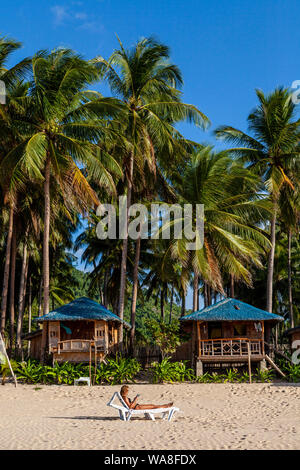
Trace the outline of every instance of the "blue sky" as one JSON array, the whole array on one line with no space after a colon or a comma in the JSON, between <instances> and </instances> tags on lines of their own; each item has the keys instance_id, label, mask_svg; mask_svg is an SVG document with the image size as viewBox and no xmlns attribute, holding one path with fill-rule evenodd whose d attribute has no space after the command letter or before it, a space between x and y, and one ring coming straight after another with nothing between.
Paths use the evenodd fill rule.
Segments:
<instances>
[{"instance_id":1,"label":"blue sky","mask_svg":"<svg viewBox=\"0 0 300 470\"><path fill-rule=\"evenodd\" d=\"M23 43L23 49L14 55L16 61L41 49L50 49L60 46L71 47L89 59L99 54L107 58L118 45L115 33L120 37L125 46L129 47L142 37L153 35L171 47L171 60L180 67L184 78L184 101L194 104L209 117L212 123L211 128L205 133L188 125L181 125L180 129L186 137L202 142L215 143L211 130L221 124L228 124L246 130L246 117L256 104L255 87L267 93L279 85L289 87L294 80L300 79L300 32L298 14L300 0L184 0L153 0L149 1L135 0L89 0L81 1L13 0L1 5L1 28L0 33L14 37ZM101 85L97 88L108 93ZM192 301L189 295L188 308Z\"/></svg>"}]
</instances>

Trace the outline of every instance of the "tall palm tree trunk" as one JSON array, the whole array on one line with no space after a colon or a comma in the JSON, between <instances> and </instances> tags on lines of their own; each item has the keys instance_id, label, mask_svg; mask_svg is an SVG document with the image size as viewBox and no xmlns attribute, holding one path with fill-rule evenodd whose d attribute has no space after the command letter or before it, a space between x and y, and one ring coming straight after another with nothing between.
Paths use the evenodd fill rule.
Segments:
<instances>
[{"instance_id":1,"label":"tall palm tree trunk","mask_svg":"<svg viewBox=\"0 0 300 470\"><path fill-rule=\"evenodd\" d=\"M273 218L272 216L271 225L271 249L269 255L268 264L267 287L267 299L266 310L271 313L272 313L273 301L273 284L274 262L275 255L276 233L276 209L274 209Z\"/></svg>"},{"instance_id":2,"label":"tall palm tree trunk","mask_svg":"<svg viewBox=\"0 0 300 470\"><path fill-rule=\"evenodd\" d=\"M172 314L173 306L174 290L174 284L172 283L171 295L170 308L169 319L169 323L173 322L172 321Z\"/></svg>"},{"instance_id":3,"label":"tall palm tree trunk","mask_svg":"<svg viewBox=\"0 0 300 470\"><path fill-rule=\"evenodd\" d=\"M44 291L43 302L43 316L49 313L50 286L49 252L50 226L50 174L51 164L49 154L47 157L45 168L44 195L44 223L43 246L43 287ZM42 364L44 361L46 349L46 342L42 340L42 345L40 355L40 360ZM46 327L45 322L43 325L43 329Z\"/></svg>"},{"instance_id":4,"label":"tall palm tree trunk","mask_svg":"<svg viewBox=\"0 0 300 470\"><path fill-rule=\"evenodd\" d=\"M43 287L43 276L40 277L39 292L38 309L38 316L42 316L42 301L43 295L42 297L43 291L42 293Z\"/></svg>"},{"instance_id":5,"label":"tall palm tree trunk","mask_svg":"<svg viewBox=\"0 0 300 470\"><path fill-rule=\"evenodd\" d=\"M50 158L48 155L45 168L44 194L44 208L45 206L44 215L44 223L43 246L43 287L44 291L43 306L43 315L49 314L49 280L50 276L49 263L49 248L50 226Z\"/></svg>"},{"instance_id":6,"label":"tall palm tree trunk","mask_svg":"<svg viewBox=\"0 0 300 470\"><path fill-rule=\"evenodd\" d=\"M161 317L161 321L164 321L164 288L162 288L160 294L160 301Z\"/></svg>"},{"instance_id":7,"label":"tall palm tree trunk","mask_svg":"<svg viewBox=\"0 0 300 470\"><path fill-rule=\"evenodd\" d=\"M197 274L195 273L194 272L193 283L193 311L197 311L198 309L198 293L199 279Z\"/></svg>"},{"instance_id":8,"label":"tall palm tree trunk","mask_svg":"<svg viewBox=\"0 0 300 470\"><path fill-rule=\"evenodd\" d=\"M233 298L234 298L234 278L232 274L230 276L230 297Z\"/></svg>"},{"instance_id":9,"label":"tall palm tree trunk","mask_svg":"<svg viewBox=\"0 0 300 470\"><path fill-rule=\"evenodd\" d=\"M291 251L292 233L290 229L288 231L288 293L289 305L290 325L292 329L294 326L293 304L292 289L292 284L291 255Z\"/></svg>"},{"instance_id":10,"label":"tall palm tree trunk","mask_svg":"<svg viewBox=\"0 0 300 470\"><path fill-rule=\"evenodd\" d=\"M130 345L131 353L134 355L135 330L136 312L137 297L138 289L138 270L140 257L141 241L141 235L140 233L136 242L136 248L134 265L133 278L132 302L131 307L131 322L130 341Z\"/></svg>"},{"instance_id":11,"label":"tall palm tree trunk","mask_svg":"<svg viewBox=\"0 0 300 470\"><path fill-rule=\"evenodd\" d=\"M108 285L109 275L109 271L110 270L106 269L104 275L103 295L103 304L107 309L108 307Z\"/></svg>"},{"instance_id":12,"label":"tall palm tree trunk","mask_svg":"<svg viewBox=\"0 0 300 470\"><path fill-rule=\"evenodd\" d=\"M6 244L5 261L4 269L3 286L2 290L1 313L1 335L4 336L6 319L7 301L8 293L9 277L10 267L11 249L11 245L13 230L14 211L14 207L11 202L9 216L8 231Z\"/></svg>"},{"instance_id":13,"label":"tall palm tree trunk","mask_svg":"<svg viewBox=\"0 0 300 470\"><path fill-rule=\"evenodd\" d=\"M28 303L28 333L32 332L31 331L32 315L32 286L31 275L29 278L29 284ZM31 342L29 339L28 344L28 356L30 356Z\"/></svg>"},{"instance_id":14,"label":"tall palm tree trunk","mask_svg":"<svg viewBox=\"0 0 300 470\"><path fill-rule=\"evenodd\" d=\"M15 318L15 282L16 260L17 243L16 236L16 230L13 231L11 246L11 256L10 269L11 267L10 274L10 290L9 297L10 331L10 342L9 344L10 350L12 353L14 342Z\"/></svg>"},{"instance_id":15,"label":"tall palm tree trunk","mask_svg":"<svg viewBox=\"0 0 300 470\"><path fill-rule=\"evenodd\" d=\"M28 267L27 244L26 238L24 242L23 252L23 256L21 272L19 294L18 309L17 329L16 334L16 345L18 353L19 354L21 350L22 346L21 338L23 323L23 319L25 303L26 288L27 280Z\"/></svg>"},{"instance_id":16,"label":"tall palm tree trunk","mask_svg":"<svg viewBox=\"0 0 300 470\"><path fill-rule=\"evenodd\" d=\"M204 284L204 307L207 307L209 305L208 300L208 286L206 282Z\"/></svg>"},{"instance_id":17,"label":"tall palm tree trunk","mask_svg":"<svg viewBox=\"0 0 300 470\"><path fill-rule=\"evenodd\" d=\"M134 161L133 152L130 153L129 170L129 176L127 179L127 197L126 220L126 226L125 237L123 242L121 267L120 280L119 303L119 316L121 320L123 320L124 314L125 290L126 286L127 256L128 248L128 234L129 212L129 208L131 204L132 186L133 173L133 169ZM119 341L122 348L123 336L123 323L120 327Z\"/></svg>"},{"instance_id":18,"label":"tall palm tree trunk","mask_svg":"<svg viewBox=\"0 0 300 470\"><path fill-rule=\"evenodd\" d=\"M186 301L185 292L183 292L182 295L181 313L181 317L185 316L186 310Z\"/></svg>"}]
</instances>

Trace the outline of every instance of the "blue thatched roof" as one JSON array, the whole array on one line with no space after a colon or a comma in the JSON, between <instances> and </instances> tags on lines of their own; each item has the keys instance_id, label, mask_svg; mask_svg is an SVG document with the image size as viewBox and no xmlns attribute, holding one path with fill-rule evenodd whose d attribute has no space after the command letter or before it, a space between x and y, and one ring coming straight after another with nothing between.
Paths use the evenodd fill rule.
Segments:
<instances>
[{"instance_id":1,"label":"blue thatched roof","mask_svg":"<svg viewBox=\"0 0 300 470\"><path fill-rule=\"evenodd\" d=\"M88 320L96 320L113 321L122 322L125 326L130 328L132 326L124 321L123 321L116 315L97 302L86 297L80 297L50 312L46 315L37 318L34 320L38 322L49 321L65 321Z\"/></svg>"},{"instance_id":2,"label":"blue thatched roof","mask_svg":"<svg viewBox=\"0 0 300 470\"><path fill-rule=\"evenodd\" d=\"M270 320L275 321L282 321L283 317L268 312L238 300L230 298L225 299L220 301L201 310L192 313L181 318L180 321L266 321Z\"/></svg>"}]
</instances>

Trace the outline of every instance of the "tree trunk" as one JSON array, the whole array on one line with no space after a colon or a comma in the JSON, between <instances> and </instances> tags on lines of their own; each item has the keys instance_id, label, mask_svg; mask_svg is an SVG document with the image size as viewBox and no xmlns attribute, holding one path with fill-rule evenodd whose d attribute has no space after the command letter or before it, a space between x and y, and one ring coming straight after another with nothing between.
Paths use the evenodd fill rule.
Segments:
<instances>
[{"instance_id":1,"label":"tree trunk","mask_svg":"<svg viewBox=\"0 0 300 470\"><path fill-rule=\"evenodd\" d=\"M140 234L136 242L136 248L134 265L133 278L132 302L131 307L131 323L130 340L130 344L131 354L134 355L135 330L136 310L137 299L138 287L138 270L140 258L141 240L141 236Z\"/></svg>"},{"instance_id":2,"label":"tree trunk","mask_svg":"<svg viewBox=\"0 0 300 470\"><path fill-rule=\"evenodd\" d=\"M39 292L39 297L38 312L38 316L42 316L42 297L43 283L43 279L42 275L40 279Z\"/></svg>"},{"instance_id":3,"label":"tree trunk","mask_svg":"<svg viewBox=\"0 0 300 470\"><path fill-rule=\"evenodd\" d=\"M208 302L208 286L206 282L204 284L204 307L207 307L209 305Z\"/></svg>"},{"instance_id":4,"label":"tree trunk","mask_svg":"<svg viewBox=\"0 0 300 470\"><path fill-rule=\"evenodd\" d=\"M8 293L9 277L10 267L11 247L11 243L13 231L13 225L14 213L13 204L10 205L9 219L7 239L6 243L5 262L4 269L3 286L2 290L1 313L1 334L4 338L6 319L7 301Z\"/></svg>"},{"instance_id":5,"label":"tree trunk","mask_svg":"<svg viewBox=\"0 0 300 470\"><path fill-rule=\"evenodd\" d=\"M29 285L28 304L28 333L32 332L31 331L32 315L32 286L31 277L30 275L29 281ZM31 342L29 339L28 344L28 355L30 358L30 354Z\"/></svg>"},{"instance_id":6,"label":"tree trunk","mask_svg":"<svg viewBox=\"0 0 300 470\"><path fill-rule=\"evenodd\" d=\"M161 289L160 297L160 301L161 317L161 321L164 321L164 288Z\"/></svg>"},{"instance_id":7,"label":"tree trunk","mask_svg":"<svg viewBox=\"0 0 300 470\"><path fill-rule=\"evenodd\" d=\"M271 236L270 234L271 242L271 249L269 254L268 265L267 288L267 299L266 310L271 313L272 313L273 301L273 284L274 262L275 253L276 235L276 209L274 208L273 216L271 222Z\"/></svg>"},{"instance_id":8,"label":"tree trunk","mask_svg":"<svg viewBox=\"0 0 300 470\"><path fill-rule=\"evenodd\" d=\"M194 272L193 281L193 311L197 311L198 309L198 291L199 279L197 274L195 273Z\"/></svg>"},{"instance_id":9,"label":"tree trunk","mask_svg":"<svg viewBox=\"0 0 300 470\"><path fill-rule=\"evenodd\" d=\"M43 315L49 314L49 280L50 276L49 263L49 248L50 226L50 169L51 165L50 158L48 155L45 168L44 194L44 223L43 246L43 287L44 291L43 306Z\"/></svg>"},{"instance_id":10,"label":"tree trunk","mask_svg":"<svg viewBox=\"0 0 300 470\"><path fill-rule=\"evenodd\" d=\"M10 288L9 301L10 323L10 340L9 345L11 353L12 353L14 342L15 319L15 282L16 260L16 253L17 249L16 242L17 244L16 235L16 230L14 230L12 237L11 249L10 276Z\"/></svg>"},{"instance_id":11,"label":"tree trunk","mask_svg":"<svg viewBox=\"0 0 300 470\"><path fill-rule=\"evenodd\" d=\"M210 286L208 284L207 288L208 296L208 305L209 307L212 303L212 290Z\"/></svg>"},{"instance_id":12,"label":"tree trunk","mask_svg":"<svg viewBox=\"0 0 300 470\"><path fill-rule=\"evenodd\" d=\"M183 292L182 297L181 313L181 317L185 316L186 310L186 303L185 292Z\"/></svg>"},{"instance_id":13,"label":"tree trunk","mask_svg":"<svg viewBox=\"0 0 300 470\"><path fill-rule=\"evenodd\" d=\"M133 153L132 151L130 155L129 170L129 176L127 179L127 199L126 222L126 226L125 237L123 242L122 253L121 269L120 280L119 305L119 316L121 320L123 320L124 314L125 290L126 286L127 259L128 245L128 234L129 212L129 208L131 204L132 185L133 173L133 166L134 162ZM120 333L119 340L122 348L123 336L123 323L120 327Z\"/></svg>"},{"instance_id":14,"label":"tree trunk","mask_svg":"<svg viewBox=\"0 0 300 470\"><path fill-rule=\"evenodd\" d=\"M172 282L171 296L170 307L169 322L170 324L172 321L172 315L173 305L174 289L174 285Z\"/></svg>"},{"instance_id":15,"label":"tree trunk","mask_svg":"<svg viewBox=\"0 0 300 470\"><path fill-rule=\"evenodd\" d=\"M290 229L288 231L288 291L289 307L290 323L290 327L294 329L294 321L293 308L292 287L291 256L291 251L292 233Z\"/></svg>"},{"instance_id":16,"label":"tree trunk","mask_svg":"<svg viewBox=\"0 0 300 470\"><path fill-rule=\"evenodd\" d=\"M23 323L23 319L25 304L26 287L27 279L28 267L27 244L27 239L24 240L23 255L20 282L19 296L18 307L18 318L17 323L16 342L16 346L19 354L21 350L22 346L21 338L22 332Z\"/></svg>"},{"instance_id":17,"label":"tree trunk","mask_svg":"<svg viewBox=\"0 0 300 470\"><path fill-rule=\"evenodd\" d=\"M108 307L108 287L109 271L110 270L106 269L104 275L103 295L103 304L107 309Z\"/></svg>"},{"instance_id":18,"label":"tree trunk","mask_svg":"<svg viewBox=\"0 0 300 470\"><path fill-rule=\"evenodd\" d=\"M230 297L233 298L234 298L234 278L232 274L230 276Z\"/></svg>"}]
</instances>

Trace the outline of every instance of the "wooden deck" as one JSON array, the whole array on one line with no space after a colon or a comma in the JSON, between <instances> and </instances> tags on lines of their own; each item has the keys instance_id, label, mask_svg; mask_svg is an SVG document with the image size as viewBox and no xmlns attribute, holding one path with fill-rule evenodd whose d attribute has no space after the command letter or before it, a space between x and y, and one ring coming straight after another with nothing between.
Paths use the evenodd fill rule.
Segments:
<instances>
[{"instance_id":1,"label":"wooden deck","mask_svg":"<svg viewBox=\"0 0 300 470\"><path fill-rule=\"evenodd\" d=\"M80 339L76 339L61 341L57 342L57 347L52 347L50 351L53 355L53 361L62 362L68 361L69 362L89 362L93 359L102 360L107 354L109 350L109 346L105 338L101 339L93 340Z\"/></svg>"},{"instance_id":2,"label":"wooden deck","mask_svg":"<svg viewBox=\"0 0 300 470\"><path fill-rule=\"evenodd\" d=\"M105 339L96 341L92 340L73 339L71 340L67 340L58 342L57 351L58 354L66 352L89 352L90 348L90 347L94 348L96 343L97 349L97 351L103 351L103 353L106 349Z\"/></svg>"},{"instance_id":3,"label":"wooden deck","mask_svg":"<svg viewBox=\"0 0 300 470\"><path fill-rule=\"evenodd\" d=\"M212 339L200 340L199 345L199 359L205 362L220 362L227 361L225 362L247 361L250 352L251 360L255 360L259 361L263 359L264 355L264 347L262 339L236 338L219 338L217 339Z\"/></svg>"}]
</instances>

